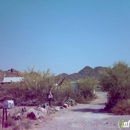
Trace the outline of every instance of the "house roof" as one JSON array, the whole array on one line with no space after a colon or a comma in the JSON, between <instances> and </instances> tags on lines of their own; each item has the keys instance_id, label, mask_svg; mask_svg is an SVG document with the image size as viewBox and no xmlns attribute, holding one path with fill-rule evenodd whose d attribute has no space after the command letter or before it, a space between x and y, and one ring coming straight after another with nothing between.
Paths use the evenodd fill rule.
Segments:
<instances>
[{"instance_id":1,"label":"house roof","mask_svg":"<svg viewBox=\"0 0 130 130\"><path fill-rule=\"evenodd\" d=\"M4 77L3 81L2 82L2 83L13 82L19 82L23 80L23 77Z\"/></svg>"}]
</instances>

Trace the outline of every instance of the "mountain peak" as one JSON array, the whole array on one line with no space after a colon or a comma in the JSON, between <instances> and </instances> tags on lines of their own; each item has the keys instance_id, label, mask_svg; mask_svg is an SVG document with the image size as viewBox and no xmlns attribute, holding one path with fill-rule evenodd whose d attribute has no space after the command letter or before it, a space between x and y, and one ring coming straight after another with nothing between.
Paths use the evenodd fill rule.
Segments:
<instances>
[{"instance_id":1,"label":"mountain peak","mask_svg":"<svg viewBox=\"0 0 130 130\"><path fill-rule=\"evenodd\" d=\"M94 69L89 66L87 66L85 67L77 73L81 74L88 74Z\"/></svg>"},{"instance_id":2,"label":"mountain peak","mask_svg":"<svg viewBox=\"0 0 130 130\"><path fill-rule=\"evenodd\" d=\"M106 67L98 66L94 68L90 67L91 66L87 66L85 67L78 72L79 73L74 73L69 75L64 73L57 76L58 77L62 75L63 76L67 79L76 80L88 77L89 75L89 77L93 77L97 79L98 80L100 80L100 71L102 71L108 68Z\"/></svg>"}]
</instances>

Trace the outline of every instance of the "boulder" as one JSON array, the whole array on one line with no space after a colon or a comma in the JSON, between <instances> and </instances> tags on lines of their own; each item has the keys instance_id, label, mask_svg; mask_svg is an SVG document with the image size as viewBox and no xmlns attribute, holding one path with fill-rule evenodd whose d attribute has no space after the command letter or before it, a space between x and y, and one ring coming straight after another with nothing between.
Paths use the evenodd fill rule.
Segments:
<instances>
[{"instance_id":1,"label":"boulder","mask_svg":"<svg viewBox=\"0 0 130 130\"><path fill-rule=\"evenodd\" d=\"M47 112L47 110L46 109L39 106L38 105L37 110L38 110L42 112L48 113Z\"/></svg>"},{"instance_id":2,"label":"boulder","mask_svg":"<svg viewBox=\"0 0 130 130\"><path fill-rule=\"evenodd\" d=\"M70 105L73 106L77 105L77 102L75 100L71 99L70 100Z\"/></svg>"},{"instance_id":3,"label":"boulder","mask_svg":"<svg viewBox=\"0 0 130 130\"><path fill-rule=\"evenodd\" d=\"M21 120L21 116L22 116L21 112L16 112L14 113L13 114L11 117L15 119L13 120Z\"/></svg>"},{"instance_id":4,"label":"boulder","mask_svg":"<svg viewBox=\"0 0 130 130\"><path fill-rule=\"evenodd\" d=\"M47 112L48 115L53 114L56 112L55 107L46 106L46 108L44 108L48 111Z\"/></svg>"},{"instance_id":5,"label":"boulder","mask_svg":"<svg viewBox=\"0 0 130 130\"><path fill-rule=\"evenodd\" d=\"M38 110L39 109L30 108L27 113L27 118L29 118L33 120L34 120L46 117L47 113L48 112L42 109Z\"/></svg>"},{"instance_id":6,"label":"boulder","mask_svg":"<svg viewBox=\"0 0 130 130\"><path fill-rule=\"evenodd\" d=\"M38 105L41 107L45 108L50 105L49 104L47 101L46 103L42 103Z\"/></svg>"},{"instance_id":7,"label":"boulder","mask_svg":"<svg viewBox=\"0 0 130 130\"><path fill-rule=\"evenodd\" d=\"M21 112L23 113L27 111L26 107L22 107L24 108L21 108Z\"/></svg>"},{"instance_id":8,"label":"boulder","mask_svg":"<svg viewBox=\"0 0 130 130\"><path fill-rule=\"evenodd\" d=\"M61 105L60 109L64 109L63 105L62 107Z\"/></svg>"},{"instance_id":9,"label":"boulder","mask_svg":"<svg viewBox=\"0 0 130 130\"><path fill-rule=\"evenodd\" d=\"M65 103L63 106L64 108L68 108L68 104Z\"/></svg>"},{"instance_id":10,"label":"boulder","mask_svg":"<svg viewBox=\"0 0 130 130\"><path fill-rule=\"evenodd\" d=\"M65 103L69 105L67 106L73 106L77 105L76 101L72 99L68 99Z\"/></svg>"},{"instance_id":11,"label":"boulder","mask_svg":"<svg viewBox=\"0 0 130 130\"><path fill-rule=\"evenodd\" d=\"M56 111L60 111L60 107L56 106L55 109Z\"/></svg>"}]
</instances>

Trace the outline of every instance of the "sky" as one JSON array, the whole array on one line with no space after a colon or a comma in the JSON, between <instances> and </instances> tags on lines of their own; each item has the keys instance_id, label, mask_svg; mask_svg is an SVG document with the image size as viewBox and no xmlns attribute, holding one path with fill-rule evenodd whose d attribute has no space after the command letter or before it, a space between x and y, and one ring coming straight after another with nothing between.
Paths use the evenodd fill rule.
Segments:
<instances>
[{"instance_id":1,"label":"sky","mask_svg":"<svg viewBox=\"0 0 130 130\"><path fill-rule=\"evenodd\" d=\"M130 64L130 0L0 0L0 70L8 70L12 68L21 71L27 70L28 67L33 68L33 66L35 70L45 71L50 67L51 72L57 75L61 73L67 73L69 74L77 72L84 68L85 66L89 66L93 68L99 66L107 67L112 66L115 62L122 61Z\"/></svg>"}]
</instances>

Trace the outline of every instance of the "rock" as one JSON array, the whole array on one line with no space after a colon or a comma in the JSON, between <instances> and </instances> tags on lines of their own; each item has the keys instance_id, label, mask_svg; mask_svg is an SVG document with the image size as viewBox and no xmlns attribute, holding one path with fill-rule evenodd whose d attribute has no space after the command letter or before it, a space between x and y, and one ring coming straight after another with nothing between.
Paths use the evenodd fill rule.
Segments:
<instances>
[{"instance_id":1,"label":"rock","mask_svg":"<svg viewBox=\"0 0 130 130\"><path fill-rule=\"evenodd\" d=\"M27 118L33 119L34 120L46 117L47 113L47 111L43 111L37 110L33 108L30 108L27 113Z\"/></svg>"},{"instance_id":2,"label":"rock","mask_svg":"<svg viewBox=\"0 0 130 130\"><path fill-rule=\"evenodd\" d=\"M52 108L49 106L46 107L47 113L48 115L53 114L56 112L55 108Z\"/></svg>"},{"instance_id":3,"label":"rock","mask_svg":"<svg viewBox=\"0 0 130 130\"><path fill-rule=\"evenodd\" d=\"M56 112L57 111L60 111L60 107L56 106L58 107L55 107Z\"/></svg>"},{"instance_id":4,"label":"rock","mask_svg":"<svg viewBox=\"0 0 130 130\"><path fill-rule=\"evenodd\" d=\"M19 112L15 112L14 114L13 112L12 119L13 117L16 121L17 120L21 119L21 113Z\"/></svg>"},{"instance_id":5,"label":"rock","mask_svg":"<svg viewBox=\"0 0 130 130\"><path fill-rule=\"evenodd\" d=\"M73 106L77 105L77 102L75 100L71 99L70 102L71 102L71 106Z\"/></svg>"},{"instance_id":6,"label":"rock","mask_svg":"<svg viewBox=\"0 0 130 130\"><path fill-rule=\"evenodd\" d=\"M77 105L76 101L72 99L68 99L67 103L71 106Z\"/></svg>"},{"instance_id":7,"label":"rock","mask_svg":"<svg viewBox=\"0 0 130 130\"><path fill-rule=\"evenodd\" d=\"M22 113L26 112L27 111L25 107L21 109Z\"/></svg>"},{"instance_id":8,"label":"rock","mask_svg":"<svg viewBox=\"0 0 130 130\"><path fill-rule=\"evenodd\" d=\"M41 107L37 107L37 111L38 109L39 111L47 113L47 110L46 109Z\"/></svg>"},{"instance_id":9,"label":"rock","mask_svg":"<svg viewBox=\"0 0 130 130\"><path fill-rule=\"evenodd\" d=\"M50 105L49 104L47 101L44 105L44 109L45 108Z\"/></svg>"},{"instance_id":10,"label":"rock","mask_svg":"<svg viewBox=\"0 0 130 130\"><path fill-rule=\"evenodd\" d=\"M68 108L68 104L65 103L63 106L64 108Z\"/></svg>"},{"instance_id":11,"label":"rock","mask_svg":"<svg viewBox=\"0 0 130 130\"><path fill-rule=\"evenodd\" d=\"M37 106L39 106L43 108L45 108L50 105L49 104L47 101L46 103L42 103Z\"/></svg>"},{"instance_id":12,"label":"rock","mask_svg":"<svg viewBox=\"0 0 130 130\"><path fill-rule=\"evenodd\" d=\"M36 113L37 112L31 112L27 114L27 118L29 118L33 120L36 120L38 117Z\"/></svg>"},{"instance_id":13,"label":"rock","mask_svg":"<svg viewBox=\"0 0 130 130\"><path fill-rule=\"evenodd\" d=\"M60 109L64 109L63 105L62 107L61 105Z\"/></svg>"},{"instance_id":14,"label":"rock","mask_svg":"<svg viewBox=\"0 0 130 130\"><path fill-rule=\"evenodd\" d=\"M69 99L64 103L67 104L69 106L73 106L77 105L76 101L70 98L71 99Z\"/></svg>"}]
</instances>

